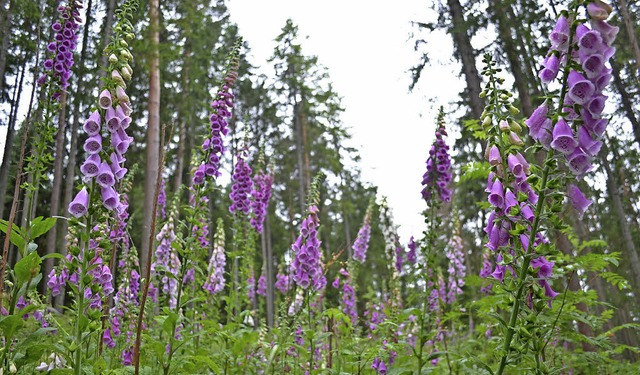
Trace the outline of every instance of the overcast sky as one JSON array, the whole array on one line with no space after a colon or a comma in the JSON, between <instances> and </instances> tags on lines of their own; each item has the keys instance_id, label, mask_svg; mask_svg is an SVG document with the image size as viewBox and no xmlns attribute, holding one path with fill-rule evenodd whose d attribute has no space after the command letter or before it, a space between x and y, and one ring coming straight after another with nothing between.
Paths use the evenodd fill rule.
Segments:
<instances>
[{"instance_id":1,"label":"overcast sky","mask_svg":"<svg viewBox=\"0 0 640 375\"><path fill-rule=\"evenodd\" d=\"M336 91L343 99L344 112L343 123L352 131L354 146L358 148L362 159L360 166L365 180L379 187L379 192L387 197L398 225L402 243L406 244L410 235L421 236L424 221L419 213L427 207L420 197L422 175L426 169L425 161L433 139L435 119L439 105L446 106L464 87L456 73L460 69L452 61L453 49L450 37L445 33L433 33L429 39L432 65L423 73L419 87L413 93L408 92L410 77L409 69L419 61L410 35L417 30L410 22L425 20L429 15L429 2L424 0L381 1L349 0L306 1L302 0L227 0L232 20L238 24L241 33L251 49L250 57L253 65L267 66L266 59L273 54L275 39L289 17L299 26L299 37L309 37L301 42L303 55L317 55L321 64L327 67Z\"/></svg>"}]
</instances>

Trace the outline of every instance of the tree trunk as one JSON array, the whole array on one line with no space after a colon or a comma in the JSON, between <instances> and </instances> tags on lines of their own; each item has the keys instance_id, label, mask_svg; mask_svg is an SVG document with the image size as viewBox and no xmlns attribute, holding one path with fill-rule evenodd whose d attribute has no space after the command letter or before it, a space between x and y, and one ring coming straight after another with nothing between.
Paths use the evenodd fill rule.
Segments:
<instances>
[{"instance_id":1,"label":"tree trunk","mask_svg":"<svg viewBox=\"0 0 640 375\"><path fill-rule=\"evenodd\" d=\"M506 54L519 96L521 107L525 116L528 117L533 113L533 110L528 81L525 76L518 54L515 48L515 43L512 36L511 26L514 20L508 19L508 14L513 13L506 8L511 8L510 3L497 0L491 0L493 11L492 16L497 27L500 39L503 49Z\"/></svg>"},{"instance_id":2,"label":"tree trunk","mask_svg":"<svg viewBox=\"0 0 640 375\"><path fill-rule=\"evenodd\" d=\"M298 171L298 175L300 207L300 212L304 217L306 210L306 195L307 189L305 185L304 158L303 132L302 119L303 103L296 102L294 105L294 133L296 144L296 151Z\"/></svg>"},{"instance_id":3,"label":"tree trunk","mask_svg":"<svg viewBox=\"0 0 640 375\"><path fill-rule=\"evenodd\" d=\"M50 212L49 216L52 217L59 215L62 184L63 166L66 138L66 125L67 93L64 89L60 98L60 105L58 125L58 129L55 146L53 170L53 177L51 190L50 207ZM47 233L46 254L51 254L55 252L56 248L59 222L55 224ZM44 278L46 283L48 280L48 276L53 267L53 258L46 258L44 264Z\"/></svg>"},{"instance_id":4,"label":"tree trunk","mask_svg":"<svg viewBox=\"0 0 640 375\"><path fill-rule=\"evenodd\" d=\"M178 147L176 155L176 163L174 189L176 193L182 184L184 173L185 175L185 151L187 132L186 130L187 126L187 114L186 101L183 101L180 109L182 113L178 131L179 132ZM190 54L191 56L190 47L190 41L189 39L185 42L184 59L182 73L182 90L183 94L187 94L189 91L189 80Z\"/></svg>"},{"instance_id":5,"label":"tree trunk","mask_svg":"<svg viewBox=\"0 0 640 375\"><path fill-rule=\"evenodd\" d=\"M66 175L64 183L63 203L61 208L66 209L69 205L73 198L77 156L78 142L78 130L81 119L80 110L84 103L84 95L75 95L74 100L74 107L71 124L69 154L66 170ZM85 64L88 47L89 33L89 28L85 27L83 33L82 45L77 66L77 87L78 93L84 93L86 84L84 79L86 67ZM62 220L61 226L60 239L58 243L59 252L63 255L66 255L66 237L68 229L68 220ZM65 285L62 285L60 294L54 298L54 306L63 306L65 297ZM93 0L89 0L87 5L86 14L86 25L90 25L92 21L91 13ZM114 9L107 9L107 11L113 13Z\"/></svg>"},{"instance_id":6,"label":"tree trunk","mask_svg":"<svg viewBox=\"0 0 640 375\"><path fill-rule=\"evenodd\" d=\"M635 33L636 32L634 27L637 23L632 20L627 6L626 0L617 0L618 10L620 14L626 30L629 40L635 61L636 72L634 74L640 83L640 48L637 41Z\"/></svg>"},{"instance_id":7,"label":"tree trunk","mask_svg":"<svg viewBox=\"0 0 640 375\"><path fill-rule=\"evenodd\" d=\"M633 101L626 89L626 86L620 75L620 68L616 61L612 60L611 63L613 79L613 82L620 96L621 106L625 113L627 118L631 123L636 143L640 146L640 122L635 114L634 109Z\"/></svg>"},{"instance_id":8,"label":"tree trunk","mask_svg":"<svg viewBox=\"0 0 640 375\"><path fill-rule=\"evenodd\" d=\"M0 48L0 92L2 92L4 88L4 79L7 59L7 55L8 51L11 33L11 29L13 20L13 11L15 7L15 1L10 1L8 9L2 20L3 21L2 40ZM4 3L2 8L4 10Z\"/></svg>"},{"instance_id":9,"label":"tree trunk","mask_svg":"<svg viewBox=\"0 0 640 375\"><path fill-rule=\"evenodd\" d=\"M602 164L605 169L607 177L607 186L613 205L613 209L620 226L624 251L629 262L631 270L631 281L635 289L640 288L640 261L637 250L634 243L623 206L616 177L607 160L603 160ZM609 154L606 142L603 146L602 156Z\"/></svg>"},{"instance_id":10,"label":"tree trunk","mask_svg":"<svg viewBox=\"0 0 640 375\"><path fill-rule=\"evenodd\" d=\"M116 0L107 0L107 6L106 13L103 24L104 27L102 33L102 46L103 48L107 46L111 37L112 27L114 20L114 16L116 5ZM100 61L100 67L108 67L108 57L106 54L102 54ZM106 73L106 69L101 69L99 75L100 77L104 77Z\"/></svg>"},{"instance_id":11,"label":"tree trunk","mask_svg":"<svg viewBox=\"0 0 640 375\"><path fill-rule=\"evenodd\" d=\"M267 241L267 227L266 224L261 233L261 242L263 257L263 267L262 274L265 275L266 289L266 321L269 328L273 327L274 321L273 286L272 280L271 263L271 258L269 252Z\"/></svg>"},{"instance_id":12,"label":"tree trunk","mask_svg":"<svg viewBox=\"0 0 640 375\"><path fill-rule=\"evenodd\" d=\"M8 123L7 133L4 147L2 164L0 168L0 218L3 218L3 214L5 206L6 192L8 184L8 180L12 158L13 141L15 134L15 127L18 109L22 91L24 78L27 67L27 61L30 59L27 57L20 72L19 84L14 88L14 92L12 100L14 106L12 106Z\"/></svg>"},{"instance_id":13,"label":"tree trunk","mask_svg":"<svg viewBox=\"0 0 640 375\"><path fill-rule=\"evenodd\" d=\"M150 37L151 49L151 54L149 62L150 69L148 107L148 115L145 174L145 182L144 189L145 193L142 224L142 236L140 252L140 265L142 270L147 269L148 255L150 244L151 228L151 224L153 217L154 195L159 169L158 170L160 150L159 148L160 142L160 81L159 58L159 31L160 27L159 16L159 0L149 0Z\"/></svg>"},{"instance_id":14,"label":"tree trunk","mask_svg":"<svg viewBox=\"0 0 640 375\"><path fill-rule=\"evenodd\" d=\"M469 104L474 118L479 119L484 109L484 105L480 97L481 87L481 80L477 69L475 60L476 56L467 32L468 28L465 21L462 7L459 0L447 0L452 21L452 27L450 31L459 58L462 63L467 89Z\"/></svg>"}]
</instances>

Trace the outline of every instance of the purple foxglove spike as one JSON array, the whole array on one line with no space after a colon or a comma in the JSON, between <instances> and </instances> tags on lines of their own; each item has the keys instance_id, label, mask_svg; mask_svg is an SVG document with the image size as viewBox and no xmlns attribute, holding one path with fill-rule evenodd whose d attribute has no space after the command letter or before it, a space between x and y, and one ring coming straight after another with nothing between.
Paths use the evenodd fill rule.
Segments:
<instances>
[{"instance_id":1,"label":"purple foxglove spike","mask_svg":"<svg viewBox=\"0 0 640 375\"><path fill-rule=\"evenodd\" d=\"M109 90L105 89L100 93L99 98L99 103L100 107L106 110L107 109L112 106L112 99Z\"/></svg>"},{"instance_id":2,"label":"purple foxglove spike","mask_svg":"<svg viewBox=\"0 0 640 375\"><path fill-rule=\"evenodd\" d=\"M489 159L488 159L491 166L495 166L500 164L501 162L500 152L497 146L496 145L492 145L489 152Z\"/></svg>"},{"instance_id":3,"label":"purple foxglove spike","mask_svg":"<svg viewBox=\"0 0 640 375\"><path fill-rule=\"evenodd\" d=\"M580 220L582 219L584 214L589 206L594 202L589 200L575 184L570 184L568 187L568 193L569 200L574 209L578 212Z\"/></svg>"},{"instance_id":4,"label":"purple foxglove spike","mask_svg":"<svg viewBox=\"0 0 640 375\"><path fill-rule=\"evenodd\" d=\"M113 133L117 131L120 127L120 120L117 115L115 109L111 107L109 107L106 111L105 117L107 130L111 133Z\"/></svg>"},{"instance_id":5,"label":"purple foxglove spike","mask_svg":"<svg viewBox=\"0 0 640 375\"><path fill-rule=\"evenodd\" d=\"M578 141L579 145L586 154L590 156L596 156L602 146L602 142L597 140L593 140L588 130L585 126L580 126L578 133Z\"/></svg>"},{"instance_id":6,"label":"purple foxglove spike","mask_svg":"<svg viewBox=\"0 0 640 375\"><path fill-rule=\"evenodd\" d=\"M573 132L567 123L564 119L559 119L554 127L553 132L553 140L551 143L551 147L556 150L566 155L571 154L575 150L578 145L578 143L574 138Z\"/></svg>"},{"instance_id":7,"label":"purple foxglove spike","mask_svg":"<svg viewBox=\"0 0 640 375\"><path fill-rule=\"evenodd\" d=\"M96 134L96 135L89 137L85 142L83 147L86 152L90 154L95 154L99 153L102 149L102 139L100 135L101 134Z\"/></svg>"},{"instance_id":8,"label":"purple foxglove spike","mask_svg":"<svg viewBox=\"0 0 640 375\"><path fill-rule=\"evenodd\" d=\"M556 49L559 51L565 52L567 50L569 38L569 22L565 16L561 15L558 19L553 31L550 36L552 43L552 48Z\"/></svg>"},{"instance_id":9,"label":"purple foxglove spike","mask_svg":"<svg viewBox=\"0 0 640 375\"><path fill-rule=\"evenodd\" d=\"M492 185L491 192L488 199L489 203L495 207L501 209L504 204L504 190L501 182L498 178Z\"/></svg>"},{"instance_id":10,"label":"purple foxglove spike","mask_svg":"<svg viewBox=\"0 0 640 375\"><path fill-rule=\"evenodd\" d=\"M100 166L102 162L99 154L91 154L83 164L80 168L80 172L81 171L85 177L94 177L98 175Z\"/></svg>"},{"instance_id":11,"label":"purple foxglove spike","mask_svg":"<svg viewBox=\"0 0 640 375\"><path fill-rule=\"evenodd\" d=\"M591 163L590 157L584 153L582 149L576 148L572 154L568 158L568 166L571 171L576 177L581 178L585 174L590 171L593 167Z\"/></svg>"},{"instance_id":12,"label":"purple foxglove spike","mask_svg":"<svg viewBox=\"0 0 640 375\"><path fill-rule=\"evenodd\" d=\"M77 194L74 199L69 205L68 209L69 213L78 218L82 217L86 214L88 210L89 200L89 194L84 186Z\"/></svg>"},{"instance_id":13,"label":"purple foxglove spike","mask_svg":"<svg viewBox=\"0 0 640 375\"><path fill-rule=\"evenodd\" d=\"M90 136L99 135L101 128L101 117L98 111L94 111L85 122L83 126L84 131Z\"/></svg>"},{"instance_id":14,"label":"purple foxglove spike","mask_svg":"<svg viewBox=\"0 0 640 375\"><path fill-rule=\"evenodd\" d=\"M107 162L102 162L100 166L98 174L96 180L100 186L105 187L112 187L115 183L115 178L111 169L111 168Z\"/></svg>"},{"instance_id":15,"label":"purple foxglove spike","mask_svg":"<svg viewBox=\"0 0 640 375\"><path fill-rule=\"evenodd\" d=\"M104 207L110 210L114 210L118 207L119 203L119 197L117 192L111 187L101 187L101 196L103 203Z\"/></svg>"},{"instance_id":16,"label":"purple foxglove spike","mask_svg":"<svg viewBox=\"0 0 640 375\"><path fill-rule=\"evenodd\" d=\"M573 69L569 74L568 79L569 88L568 95L576 104L583 105L591 98L595 91L595 86L581 74Z\"/></svg>"},{"instance_id":17,"label":"purple foxglove spike","mask_svg":"<svg viewBox=\"0 0 640 375\"><path fill-rule=\"evenodd\" d=\"M597 30L601 35L604 42L605 43L610 46L612 45L619 31L619 27L615 26L611 26L610 24L603 20L592 20L591 23L593 30Z\"/></svg>"}]
</instances>

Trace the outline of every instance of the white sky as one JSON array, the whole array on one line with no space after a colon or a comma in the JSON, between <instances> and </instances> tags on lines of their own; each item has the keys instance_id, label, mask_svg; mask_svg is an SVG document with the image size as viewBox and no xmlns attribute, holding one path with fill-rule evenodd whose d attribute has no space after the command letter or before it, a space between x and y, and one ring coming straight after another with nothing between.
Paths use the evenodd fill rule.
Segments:
<instances>
[{"instance_id":1,"label":"white sky","mask_svg":"<svg viewBox=\"0 0 640 375\"><path fill-rule=\"evenodd\" d=\"M320 1L298 0L227 0L231 20L238 24L241 33L251 49L250 57L252 64L265 67L276 45L274 41L289 17L299 28L299 36L309 38L301 41L303 55L318 55L319 63L327 67L336 92L343 97L344 110L343 123L352 131L354 144L362 158L360 166L363 172L363 178L379 188L379 193L386 196L394 214L402 243L406 244L410 236L421 237L424 222L420 212L427 207L420 197L422 175L426 167L425 162L433 139L437 109L441 105L447 106L463 88L464 82L457 78L458 66L452 63L453 49L451 39L445 32L433 33L429 41L432 66L423 72L420 84L412 94L408 93L410 78L409 69L420 60L413 48L414 44L409 35L418 29L411 25L411 21L425 21L430 13L428 2L421 0L405 0L393 2L374 0L326 0Z\"/></svg>"}]
</instances>

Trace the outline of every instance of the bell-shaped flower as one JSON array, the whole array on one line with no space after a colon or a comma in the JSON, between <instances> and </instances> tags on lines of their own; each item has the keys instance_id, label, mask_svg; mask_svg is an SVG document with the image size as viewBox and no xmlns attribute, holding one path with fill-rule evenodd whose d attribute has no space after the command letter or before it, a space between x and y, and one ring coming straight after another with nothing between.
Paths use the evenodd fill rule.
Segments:
<instances>
[{"instance_id":1,"label":"bell-shaped flower","mask_svg":"<svg viewBox=\"0 0 640 375\"><path fill-rule=\"evenodd\" d=\"M101 117L98 111L94 111L85 122L83 126L84 131L90 136L99 135L101 128Z\"/></svg>"},{"instance_id":2,"label":"bell-shaped flower","mask_svg":"<svg viewBox=\"0 0 640 375\"><path fill-rule=\"evenodd\" d=\"M568 165L571 172L579 178L583 176L593 168L590 158L581 148L577 147L574 151L568 158Z\"/></svg>"},{"instance_id":3,"label":"bell-shaped flower","mask_svg":"<svg viewBox=\"0 0 640 375\"><path fill-rule=\"evenodd\" d=\"M579 24L576 29L576 37L578 42L579 52L586 53L590 54L598 52L602 47L603 40L599 32L589 29L585 24Z\"/></svg>"},{"instance_id":4,"label":"bell-shaped flower","mask_svg":"<svg viewBox=\"0 0 640 375\"><path fill-rule=\"evenodd\" d=\"M595 91L595 86L580 73L574 70L569 73L568 79L568 83L569 87L568 95L576 104L583 105L590 100Z\"/></svg>"},{"instance_id":5,"label":"bell-shaped flower","mask_svg":"<svg viewBox=\"0 0 640 375\"><path fill-rule=\"evenodd\" d=\"M107 130L111 133L113 133L117 131L120 127L120 120L117 115L116 111L113 107L109 107L106 111L105 116Z\"/></svg>"},{"instance_id":6,"label":"bell-shaped flower","mask_svg":"<svg viewBox=\"0 0 640 375\"><path fill-rule=\"evenodd\" d=\"M78 218L82 217L86 214L88 210L89 200L89 194L84 186L81 191L78 192L74 199L69 205L68 209L69 213Z\"/></svg>"},{"instance_id":7,"label":"bell-shaped flower","mask_svg":"<svg viewBox=\"0 0 640 375\"><path fill-rule=\"evenodd\" d=\"M493 184L489 196L488 200L490 204L497 208L503 209L504 203L504 190L501 182L498 178Z\"/></svg>"},{"instance_id":8,"label":"bell-shaped flower","mask_svg":"<svg viewBox=\"0 0 640 375\"><path fill-rule=\"evenodd\" d=\"M100 166L96 180L100 186L105 187L112 187L115 183L115 178L111 169L111 168L107 162L102 162Z\"/></svg>"},{"instance_id":9,"label":"bell-shaped flower","mask_svg":"<svg viewBox=\"0 0 640 375\"><path fill-rule=\"evenodd\" d=\"M87 153L91 154L95 154L99 153L102 149L102 139L100 135L101 134L97 134L88 138L87 138L84 144L83 148Z\"/></svg>"},{"instance_id":10,"label":"bell-shaped flower","mask_svg":"<svg viewBox=\"0 0 640 375\"><path fill-rule=\"evenodd\" d=\"M501 163L501 159L500 152L497 146L493 144L489 151L489 156L488 160L490 165L493 166L499 165Z\"/></svg>"},{"instance_id":11,"label":"bell-shaped flower","mask_svg":"<svg viewBox=\"0 0 640 375\"><path fill-rule=\"evenodd\" d=\"M539 71L538 75L541 80L543 84L547 84L554 80L558 76L560 62L558 56L552 53L552 54L546 57L543 62L544 68Z\"/></svg>"},{"instance_id":12,"label":"bell-shaped flower","mask_svg":"<svg viewBox=\"0 0 640 375\"><path fill-rule=\"evenodd\" d=\"M592 20L591 23L593 30L597 30L600 34L603 40L603 42L610 46L611 46L617 35L619 31L619 27L610 25L609 23L603 20Z\"/></svg>"},{"instance_id":13,"label":"bell-shaped flower","mask_svg":"<svg viewBox=\"0 0 640 375\"><path fill-rule=\"evenodd\" d=\"M81 166L80 169L81 173L86 177L94 177L98 175L99 169L102 162L99 154L91 154L87 159Z\"/></svg>"},{"instance_id":14,"label":"bell-shaped flower","mask_svg":"<svg viewBox=\"0 0 640 375\"><path fill-rule=\"evenodd\" d=\"M119 205L119 198L118 194L113 187L101 187L101 196L103 203L104 207L110 210L115 210Z\"/></svg>"},{"instance_id":15,"label":"bell-shaped flower","mask_svg":"<svg viewBox=\"0 0 640 375\"><path fill-rule=\"evenodd\" d=\"M592 79L596 78L601 74L605 67L605 59L603 55L599 54L593 54L581 57L581 63L582 67L586 74L587 78Z\"/></svg>"},{"instance_id":16,"label":"bell-shaped flower","mask_svg":"<svg viewBox=\"0 0 640 375\"><path fill-rule=\"evenodd\" d=\"M552 43L552 48L563 52L567 51L569 39L569 23L567 19L563 14L558 19L554 28L550 36Z\"/></svg>"},{"instance_id":17,"label":"bell-shaped flower","mask_svg":"<svg viewBox=\"0 0 640 375\"><path fill-rule=\"evenodd\" d=\"M100 93L99 98L99 106L103 109L107 109L112 106L112 98L110 93L108 89L105 89Z\"/></svg>"},{"instance_id":18,"label":"bell-shaped flower","mask_svg":"<svg viewBox=\"0 0 640 375\"><path fill-rule=\"evenodd\" d=\"M571 184L568 186L568 190L567 194L570 202L572 206L578 213L581 220L584 214L589 206L594 202L589 200L575 184Z\"/></svg>"},{"instance_id":19,"label":"bell-shaped flower","mask_svg":"<svg viewBox=\"0 0 640 375\"><path fill-rule=\"evenodd\" d=\"M556 150L566 155L571 154L579 144L574 138L573 132L567 123L564 119L559 119L554 127L553 132L553 139L551 143L551 147Z\"/></svg>"},{"instance_id":20,"label":"bell-shaped flower","mask_svg":"<svg viewBox=\"0 0 640 375\"><path fill-rule=\"evenodd\" d=\"M587 155L591 156L595 156L600 150L602 146L602 142L598 140L594 140L585 126L580 126L578 133L578 142L580 147Z\"/></svg>"}]
</instances>

